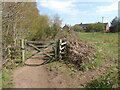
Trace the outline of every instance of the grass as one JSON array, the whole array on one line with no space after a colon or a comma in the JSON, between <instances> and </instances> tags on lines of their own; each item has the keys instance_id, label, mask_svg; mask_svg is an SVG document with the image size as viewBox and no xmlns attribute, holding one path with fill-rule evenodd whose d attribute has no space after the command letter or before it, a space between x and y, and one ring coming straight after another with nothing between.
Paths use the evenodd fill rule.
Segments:
<instances>
[{"instance_id":1,"label":"grass","mask_svg":"<svg viewBox=\"0 0 120 90\"><path fill-rule=\"evenodd\" d=\"M14 61L15 64L9 65L7 64L11 61L13 60L11 60L7 63L4 65L2 69L3 69L2 75L1 76L3 84L2 82L2 88L11 88L13 86L12 79L11 75L13 70L14 70L18 67L21 67L23 65L21 59L21 57L17 57ZM30 54L31 55L33 50L30 50L26 52L25 58L26 60L29 56L30 58Z\"/></svg>"},{"instance_id":2,"label":"grass","mask_svg":"<svg viewBox=\"0 0 120 90\"><path fill-rule=\"evenodd\" d=\"M2 89L2 72L0 72L0 89Z\"/></svg>"},{"instance_id":3,"label":"grass","mask_svg":"<svg viewBox=\"0 0 120 90\"><path fill-rule=\"evenodd\" d=\"M81 67L80 68L84 71L88 71L90 69L95 69L100 67L103 63L104 59L105 60L104 56L105 57L104 53L101 52L96 50L96 53L95 57L94 57L88 62L86 62L82 63Z\"/></svg>"},{"instance_id":4,"label":"grass","mask_svg":"<svg viewBox=\"0 0 120 90\"><path fill-rule=\"evenodd\" d=\"M6 65L3 65L2 72L2 88L11 88L13 86L12 79L11 75L13 70L14 70L19 66L22 66L22 63L17 63L12 65L8 65L6 62ZM20 65L18 65L18 64L19 64Z\"/></svg>"},{"instance_id":5,"label":"grass","mask_svg":"<svg viewBox=\"0 0 120 90\"><path fill-rule=\"evenodd\" d=\"M85 88L114 88L118 87L118 83L116 82L118 82L118 78L115 76L118 75L118 72L111 72L105 75L103 75L98 78L87 84Z\"/></svg>"},{"instance_id":6,"label":"grass","mask_svg":"<svg viewBox=\"0 0 120 90\"><path fill-rule=\"evenodd\" d=\"M107 73L103 75L102 75L96 79L91 82L87 84L85 88L118 88L119 86L118 82L119 83L120 82L118 78L118 74L119 75L117 70L114 69L119 67L118 66L114 66L114 65L108 68L108 73Z\"/></svg>"},{"instance_id":7,"label":"grass","mask_svg":"<svg viewBox=\"0 0 120 90\"><path fill-rule=\"evenodd\" d=\"M116 33L79 33L79 35L80 39L81 39L91 44L95 47L96 52L96 56L90 61L93 61L89 63L85 63L80 67L84 70L95 69L98 67L100 68L102 67L106 69L106 66L107 66L107 71L103 73L105 74L100 76L99 76L95 79L92 81L88 83L87 82L85 88L114 88L118 87L118 74L117 70L119 67L117 66L118 56L118 34ZM75 69L73 64L73 67L72 64L67 64L67 67L69 68L65 69L62 65L62 67L60 66L59 68L59 63L54 62L54 63L51 63L51 65L50 65L52 69L52 71L58 71L60 72L61 70L64 75L64 77L68 75L74 76L79 74L75 74L78 72L73 72L75 71L71 69ZM83 74L78 75L81 77L85 75ZM111 66L105 64L108 64L113 65ZM63 72L62 70L63 67ZM69 76L68 79L69 81ZM55 63L55 67L54 64ZM64 62L63 63L64 65Z\"/></svg>"},{"instance_id":8,"label":"grass","mask_svg":"<svg viewBox=\"0 0 120 90\"><path fill-rule=\"evenodd\" d=\"M97 67L100 63L104 65L103 62L105 62L101 59L106 59L108 63L112 61L114 63L112 64L116 63L116 64L110 67L108 68L113 71L109 71L106 75L103 75L94 80L86 85L86 88L114 88L118 87L118 72L114 70L117 66L118 68L117 64L118 58L118 33L80 33L80 38L83 40L87 41L89 43L94 45L96 50L98 51L96 60L93 61L97 62L95 64ZM86 64L85 63L84 68L89 67L90 67L90 64Z\"/></svg>"},{"instance_id":9,"label":"grass","mask_svg":"<svg viewBox=\"0 0 120 90\"><path fill-rule=\"evenodd\" d=\"M11 71L10 70L6 70L6 71L2 73L2 88L11 88L13 84L12 85L12 81L11 83L12 79L10 75L11 75Z\"/></svg>"},{"instance_id":10,"label":"grass","mask_svg":"<svg viewBox=\"0 0 120 90\"><path fill-rule=\"evenodd\" d=\"M80 38L88 42L89 43L93 44L96 48L97 49L102 50L106 55L107 56L112 59L114 60L118 59L118 33L80 33Z\"/></svg>"}]
</instances>

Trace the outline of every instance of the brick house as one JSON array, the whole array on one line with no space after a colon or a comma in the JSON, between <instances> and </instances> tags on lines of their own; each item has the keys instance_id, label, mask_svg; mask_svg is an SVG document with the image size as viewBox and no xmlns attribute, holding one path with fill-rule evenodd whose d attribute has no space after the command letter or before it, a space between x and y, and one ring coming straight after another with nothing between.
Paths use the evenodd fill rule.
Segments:
<instances>
[{"instance_id":1,"label":"brick house","mask_svg":"<svg viewBox=\"0 0 120 90\"><path fill-rule=\"evenodd\" d=\"M96 24L94 23L84 24L80 23L82 24L75 24L78 26L82 27L84 31L86 30L88 25L92 24ZM109 32L110 31L109 24L107 23L103 23L105 28L105 31L103 32Z\"/></svg>"}]
</instances>

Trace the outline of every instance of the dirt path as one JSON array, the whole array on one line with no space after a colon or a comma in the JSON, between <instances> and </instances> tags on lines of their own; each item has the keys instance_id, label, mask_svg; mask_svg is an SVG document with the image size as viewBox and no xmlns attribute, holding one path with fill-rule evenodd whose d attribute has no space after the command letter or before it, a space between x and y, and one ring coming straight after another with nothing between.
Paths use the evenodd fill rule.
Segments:
<instances>
[{"instance_id":1,"label":"dirt path","mask_svg":"<svg viewBox=\"0 0 120 90\"><path fill-rule=\"evenodd\" d=\"M49 82L49 78L47 72L45 68L45 65L41 65L39 66L24 66L19 68L13 72L13 84L14 84L13 88L48 88L52 87L51 83ZM44 57L40 55L36 55L26 61L25 63L28 64L41 64L45 61L42 59Z\"/></svg>"},{"instance_id":2,"label":"dirt path","mask_svg":"<svg viewBox=\"0 0 120 90\"><path fill-rule=\"evenodd\" d=\"M66 65L62 63L56 62L50 64L40 65L41 64L44 62L43 57L45 56L39 55L35 55L26 61L25 63L29 65L37 65L35 66L28 66L26 65L17 69L13 72L13 84L14 84L13 88L82 88L89 82L106 73L108 68L109 67L110 67L112 63L105 64L107 65L101 68L84 72L80 71L79 72L70 70L69 69Z\"/></svg>"}]
</instances>

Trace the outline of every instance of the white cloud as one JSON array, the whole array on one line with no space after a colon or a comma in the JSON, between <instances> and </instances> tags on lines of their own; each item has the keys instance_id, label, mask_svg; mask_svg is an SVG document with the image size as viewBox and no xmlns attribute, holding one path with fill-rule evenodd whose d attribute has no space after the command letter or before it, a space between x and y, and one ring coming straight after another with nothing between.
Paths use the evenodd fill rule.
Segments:
<instances>
[{"instance_id":1,"label":"white cloud","mask_svg":"<svg viewBox=\"0 0 120 90\"><path fill-rule=\"evenodd\" d=\"M76 5L73 3L78 1L74 0L70 0L64 1L66 0L62 1L64 0L40 0L39 2L41 6L47 8L51 10L57 11L59 13L64 13L74 15L79 13L81 11L78 9L76 9Z\"/></svg>"},{"instance_id":2,"label":"white cloud","mask_svg":"<svg viewBox=\"0 0 120 90\"><path fill-rule=\"evenodd\" d=\"M106 13L114 11L117 11L118 9L118 2L114 2L116 3L112 3L111 5L105 6L101 6L97 7L97 8L96 12L99 13Z\"/></svg>"}]
</instances>

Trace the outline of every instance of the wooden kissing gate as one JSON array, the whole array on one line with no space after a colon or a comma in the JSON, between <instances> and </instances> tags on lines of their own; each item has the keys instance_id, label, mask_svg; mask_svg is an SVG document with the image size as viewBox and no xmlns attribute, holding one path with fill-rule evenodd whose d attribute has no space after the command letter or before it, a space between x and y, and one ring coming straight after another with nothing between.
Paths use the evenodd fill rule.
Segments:
<instances>
[{"instance_id":1,"label":"wooden kissing gate","mask_svg":"<svg viewBox=\"0 0 120 90\"><path fill-rule=\"evenodd\" d=\"M62 56L65 55L66 51L66 46L67 42L62 40L62 39L57 40L59 41L27 41L23 39L21 39L21 43L22 57L22 62L24 66L25 58L25 51L28 49L26 47L28 46L34 48L35 51L36 49L37 53L32 54L35 55L39 52L43 52L41 53L52 59L54 59L58 60L62 59ZM50 50L50 53L45 52L45 49L49 49L47 48L52 47L52 50ZM53 55L50 54L51 52L52 54Z\"/></svg>"}]
</instances>

